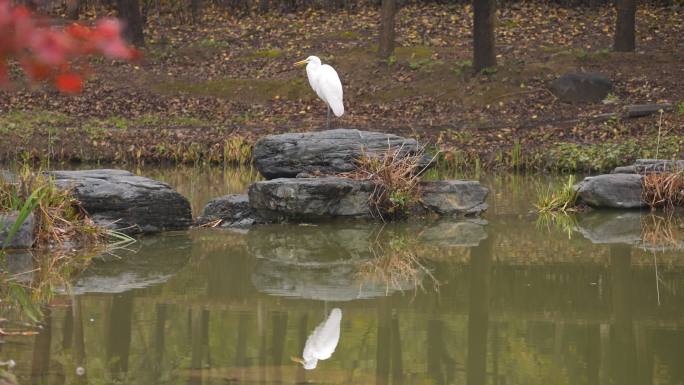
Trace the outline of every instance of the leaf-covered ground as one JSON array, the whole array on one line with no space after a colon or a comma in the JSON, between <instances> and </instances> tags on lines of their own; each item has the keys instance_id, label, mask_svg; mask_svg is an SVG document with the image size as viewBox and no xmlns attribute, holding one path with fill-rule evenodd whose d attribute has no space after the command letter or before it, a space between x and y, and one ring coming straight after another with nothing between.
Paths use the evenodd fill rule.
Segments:
<instances>
[{"instance_id":1,"label":"leaf-covered ground","mask_svg":"<svg viewBox=\"0 0 684 385\"><path fill-rule=\"evenodd\" d=\"M249 141L265 133L320 129L325 123L325 107L309 88L303 68L294 68L292 63L314 53L336 68L344 84L346 115L334 121L334 126L389 131L414 136L452 151L444 158L455 166L476 163L481 166L580 169L602 169L642 156L669 156L679 156L684 139L684 13L684 8L639 6L637 53L611 53L615 12L611 7L569 8L528 2L506 6L498 12L497 47L499 65L495 71L475 75L470 71L472 9L467 5L412 5L401 9L397 17L397 51L389 62L379 62L375 56L378 15L374 8L335 12L312 10L295 14L259 15L237 18L221 9L209 9L197 25L176 23L170 16L151 13L144 59L134 65L94 60L90 65L90 78L81 96L62 96L45 86L26 87L19 78L14 89L0 92L0 159L31 157L94 161L220 161L245 157ZM616 86L604 103L577 106L559 102L548 90L548 82L570 70L598 71L612 78ZM639 119L592 119L599 114L621 111L627 104L665 102L675 105L674 111ZM664 138L657 142L658 127Z\"/></svg>"}]
</instances>

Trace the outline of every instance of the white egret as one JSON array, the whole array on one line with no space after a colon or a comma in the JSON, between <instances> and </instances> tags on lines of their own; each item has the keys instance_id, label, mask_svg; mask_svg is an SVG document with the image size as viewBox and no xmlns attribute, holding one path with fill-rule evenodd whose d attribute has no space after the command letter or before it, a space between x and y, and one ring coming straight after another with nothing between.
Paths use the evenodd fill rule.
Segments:
<instances>
[{"instance_id":1,"label":"white egret","mask_svg":"<svg viewBox=\"0 0 684 385\"><path fill-rule=\"evenodd\" d=\"M334 308L326 320L319 324L306 340L305 346L302 354L302 358L297 358L293 357L292 360L303 365L303 369L311 370L316 368L318 360L324 360L330 358L336 348L339 341L340 333L340 326L342 315L340 308Z\"/></svg>"},{"instance_id":2,"label":"white egret","mask_svg":"<svg viewBox=\"0 0 684 385\"><path fill-rule=\"evenodd\" d=\"M295 65L302 65L306 64L306 70L308 79L311 86L318 96L321 99L326 103L328 107L327 111L326 128L329 128L330 122L330 111L332 110L336 117L340 117L344 114L343 97L343 91L340 79L334 68L326 64L321 64L321 60L316 56L310 56L304 60L295 63Z\"/></svg>"}]
</instances>

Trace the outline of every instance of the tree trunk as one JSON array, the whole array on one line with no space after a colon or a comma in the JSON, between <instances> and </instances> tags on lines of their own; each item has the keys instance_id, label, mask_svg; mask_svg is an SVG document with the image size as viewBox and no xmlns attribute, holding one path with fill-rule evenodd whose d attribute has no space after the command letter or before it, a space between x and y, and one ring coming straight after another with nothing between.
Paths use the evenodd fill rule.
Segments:
<instances>
[{"instance_id":1,"label":"tree trunk","mask_svg":"<svg viewBox=\"0 0 684 385\"><path fill-rule=\"evenodd\" d=\"M635 27L636 5L636 0L616 0L617 14L616 27L614 39L614 51L630 52L635 50Z\"/></svg>"},{"instance_id":2,"label":"tree trunk","mask_svg":"<svg viewBox=\"0 0 684 385\"><path fill-rule=\"evenodd\" d=\"M80 0L66 0L66 14L69 19L76 20L78 19L80 10L81 2Z\"/></svg>"},{"instance_id":3,"label":"tree trunk","mask_svg":"<svg viewBox=\"0 0 684 385\"><path fill-rule=\"evenodd\" d=\"M269 4L269 0L259 0L258 7L258 12L261 14L265 14L269 12L270 8Z\"/></svg>"},{"instance_id":4,"label":"tree trunk","mask_svg":"<svg viewBox=\"0 0 684 385\"><path fill-rule=\"evenodd\" d=\"M495 0L473 0L473 9L474 13L473 28L473 66L474 70L478 72L485 68L496 66L495 43L495 33L494 35L496 9Z\"/></svg>"},{"instance_id":5,"label":"tree trunk","mask_svg":"<svg viewBox=\"0 0 684 385\"><path fill-rule=\"evenodd\" d=\"M378 54L381 59L388 59L393 54L394 50L395 26L396 0L382 0L381 10L380 15L381 15L380 28L379 47Z\"/></svg>"},{"instance_id":6,"label":"tree trunk","mask_svg":"<svg viewBox=\"0 0 684 385\"><path fill-rule=\"evenodd\" d=\"M142 18L140 11L139 2L138 0L117 0L117 6L119 17L124 21L125 25L123 33L124 38L134 45L140 46L144 45L143 27Z\"/></svg>"},{"instance_id":7,"label":"tree trunk","mask_svg":"<svg viewBox=\"0 0 684 385\"><path fill-rule=\"evenodd\" d=\"M201 15L202 7L201 0L191 0L191 10L192 20L194 24L197 24Z\"/></svg>"}]
</instances>

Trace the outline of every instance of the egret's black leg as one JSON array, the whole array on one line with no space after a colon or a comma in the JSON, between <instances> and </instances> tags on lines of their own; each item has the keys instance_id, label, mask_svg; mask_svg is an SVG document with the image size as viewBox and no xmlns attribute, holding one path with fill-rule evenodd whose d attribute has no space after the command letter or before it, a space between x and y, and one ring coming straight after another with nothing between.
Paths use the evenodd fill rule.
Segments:
<instances>
[{"instance_id":1,"label":"egret's black leg","mask_svg":"<svg viewBox=\"0 0 684 385\"><path fill-rule=\"evenodd\" d=\"M328 105L327 110L326 128L326 129L330 129L330 116L331 110L329 106Z\"/></svg>"}]
</instances>

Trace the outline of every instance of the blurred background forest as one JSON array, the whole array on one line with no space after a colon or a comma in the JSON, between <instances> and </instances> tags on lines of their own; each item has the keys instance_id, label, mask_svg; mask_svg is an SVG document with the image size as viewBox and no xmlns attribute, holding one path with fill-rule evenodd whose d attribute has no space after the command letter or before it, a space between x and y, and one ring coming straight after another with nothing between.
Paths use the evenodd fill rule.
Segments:
<instances>
[{"instance_id":1,"label":"blurred background forest","mask_svg":"<svg viewBox=\"0 0 684 385\"><path fill-rule=\"evenodd\" d=\"M304 71L291 64L313 54L336 68L344 84L346 115L334 121L334 126L389 131L420 138L442 149L452 166L585 171L605 170L639 157L680 155L684 136L684 5L678 0L639 2L634 0L474 1L210 0L82 0L46 1L27 4L58 26L76 21L87 23L104 16L119 16L127 23L126 38L141 48L144 57L132 64L93 58L84 68L90 77L81 95L63 96L49 86L25 84L19 75L11 90L0 91L0 130L9 136L0 147L0 159L44 159L105 162L240 163L250 160L251 143L265 133L320 129L325 123L324 105L309 88ZM550 82L571 72L598 73L610 79L612 89L603 100L586 103L568 103L550 92ZM632 105L656 105L648 114L630 113Z\"/></svg>"}]
</instances>

